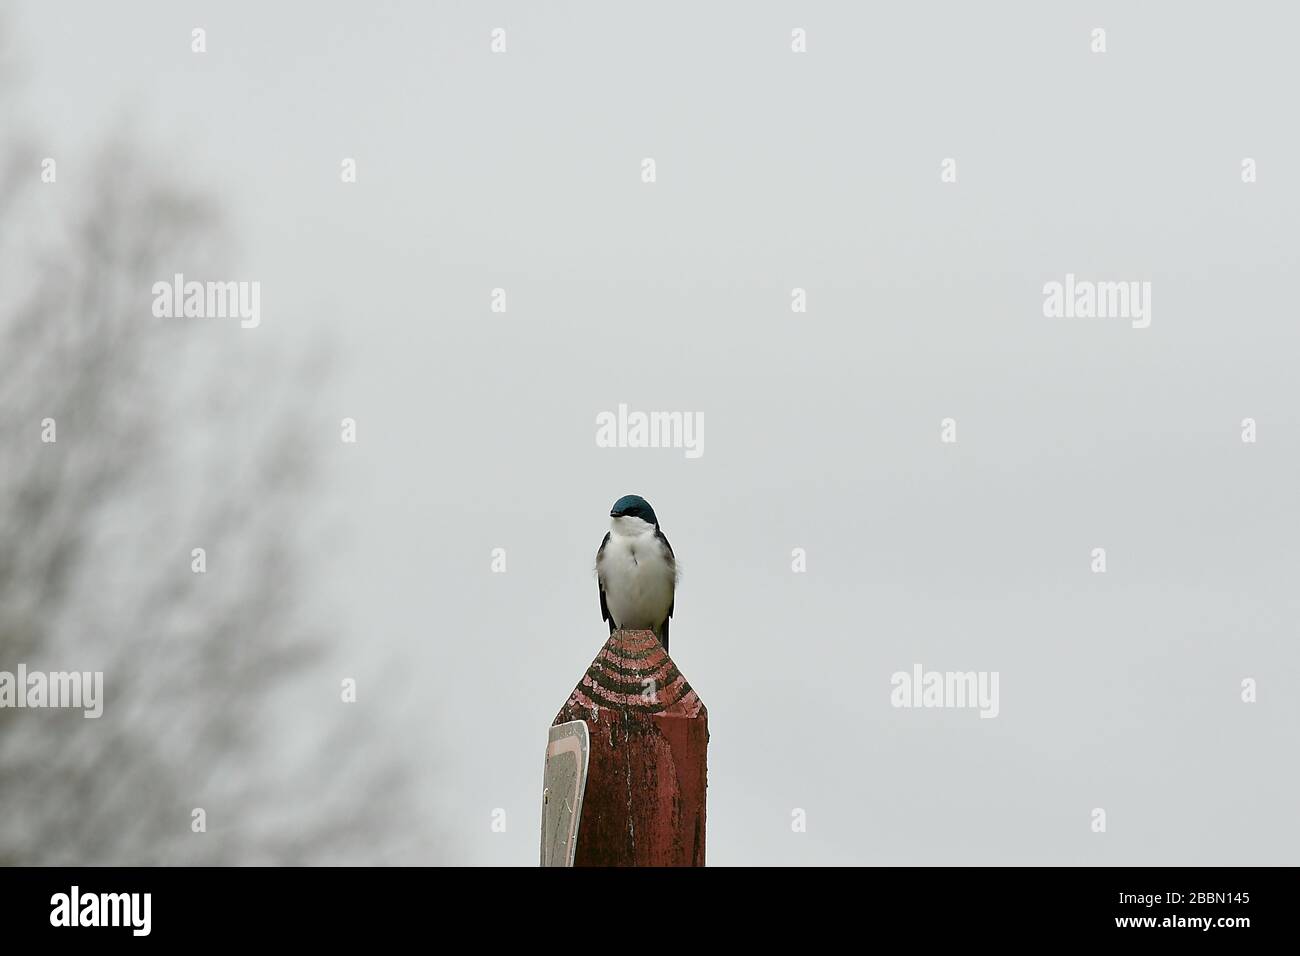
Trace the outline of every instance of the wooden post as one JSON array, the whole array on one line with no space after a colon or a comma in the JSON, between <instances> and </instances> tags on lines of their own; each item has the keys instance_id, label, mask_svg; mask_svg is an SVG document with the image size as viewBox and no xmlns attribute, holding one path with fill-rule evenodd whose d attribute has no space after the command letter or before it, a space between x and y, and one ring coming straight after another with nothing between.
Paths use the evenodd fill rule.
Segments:
<instances>
[{"instance_id":1,"label":"wooden post","mask_svg":"<svg viewBox=\"0 0 1300 956\"><path fill-rule=\"evenodd\" d=\"M613 633L556 717L554 725L582 719L588 725L590 757L577 837L575 866L703 866L705 862L705 821L707 774L707 711L651 630L619 631Z\"/></svg>"}]
</instances>

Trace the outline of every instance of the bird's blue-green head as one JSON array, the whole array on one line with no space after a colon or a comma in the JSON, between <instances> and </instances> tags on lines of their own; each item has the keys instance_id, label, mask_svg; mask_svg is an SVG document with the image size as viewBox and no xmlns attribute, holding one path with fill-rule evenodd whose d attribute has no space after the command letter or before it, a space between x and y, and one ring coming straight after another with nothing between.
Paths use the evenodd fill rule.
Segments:
<instances>
[{"instance_id":1,"label":"bird's blue-green head","mask_svg":"<svg viewBox=\"0 0 1300 956\"><path fill-rule=\"evenodd\" d=\"M616 501L611 509L610 515L615 518L622 517L635 517L657 527L658 521L654 511L650 504L643 497L636 495L625 495Z\"/></svg>"}]
</instances>

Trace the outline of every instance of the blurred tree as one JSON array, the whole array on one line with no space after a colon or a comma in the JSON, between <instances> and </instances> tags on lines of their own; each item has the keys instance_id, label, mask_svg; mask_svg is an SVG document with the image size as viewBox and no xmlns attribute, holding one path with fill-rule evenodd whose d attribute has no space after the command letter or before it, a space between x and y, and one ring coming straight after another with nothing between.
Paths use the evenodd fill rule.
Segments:
<instances>
[{"instance_id":1,"label":"blurred tree","mask_svg":"<svg viewBox=\"0 0 1300 956\"><path fill-rule=\"evenodd\" d=\"M380 862L413 840L403 775L363 725L360 708L340 702L340 676L320 669L332 643L304 598L303 578L315 565L309 543L310 513L313 435L338 436L309 406L321 373L320 361L262 362L238 320L159 319L151 316L152 284L177 272L213 276L219 250L228 244L215 205L159 176L124 145L104 150L90 184L60 169L57 186L41 183L41 156L8 134L0 144L0 670L104 671L104 716L85 720L81 711L0 709L0 864L78 864ZM207 549L208 574L191 571L193 547ZM56 442L41 441L44 419L56 421ZM205 811L206 833L192 829L198 807Z\"/></svg>"}]
</instances>

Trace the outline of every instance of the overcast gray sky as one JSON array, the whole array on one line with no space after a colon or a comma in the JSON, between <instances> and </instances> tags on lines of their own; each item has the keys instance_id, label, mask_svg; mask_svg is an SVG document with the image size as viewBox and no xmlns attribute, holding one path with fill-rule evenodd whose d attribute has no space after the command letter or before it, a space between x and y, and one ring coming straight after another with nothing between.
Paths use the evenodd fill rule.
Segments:
<instances>
[{"instance_id":1,"label":"overcast gray sky","mask_svg":"<svg viewBox=\"0 0 1300 956\"><path fill-rule=\"evenodd\" d=\"M16 3L0 7L27 68L23 101L73 187L101 137L123 129L141 151L227 203L236 254L231 279L262 282L262 320L246 348L294 350L332 341L342 364L317 397L329 511L347 533L323 562L314 600L333 609L359 696L427 792L426 809L454 834L450 862L535 865L545 729L605 639L591 566L615 498L637 492L652 502L683 566L672 633L672 656L710 709L709 863L1293 864L1298 861L1297 542L1300 406L1297 385L1297 18L1292 4L583 3ZM999 672L1000 713L892 708L890 675L912 669ZM1151 282L1151 321L1045 318L1043 284L1070 274L1093 281ZM618 407L703 414L704 450L597 448L595 417ZM336 440L343 416L359 422L355 447ZM356 158L357 183L339 181L343 158ZM191 53L192 28L206 29L207 53ZM507 573L491 573L492 548L506 549ZM506 289L508 311L490 311L491 289ZM940 442L942 419L955 419L957 442ZM807 53L791 52L793 29L806 29ZM807 312L791 312L793 288L806 289ZM806 549L807 573L792 572L792 549ZM507 810L507 832L491 832L493 809ZM1257 182L1242 182L1242 159L1256 160ZM791 830L793 809L807 811L807 833ZM1243 679L1257 681L1257 702L1242 702ZM642 159L655 159L657 181L642 182ZM499 26L508 52L488 49Z\"/></svg>"}]
</instances>

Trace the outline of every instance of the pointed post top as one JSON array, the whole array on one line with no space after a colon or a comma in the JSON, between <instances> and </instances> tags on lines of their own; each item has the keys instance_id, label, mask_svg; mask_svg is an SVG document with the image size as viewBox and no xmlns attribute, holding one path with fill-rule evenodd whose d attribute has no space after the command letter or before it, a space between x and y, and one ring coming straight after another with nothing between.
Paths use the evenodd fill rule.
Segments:
<instances>
[{"instance_id":1,"label":"pointed post top","mask_svg":"<svg viewBox=\"0 0 1300 956\"><path fill-rule=\"evenodd\" d=\"M617 630L610 636L555 719L555 725L582 722L588 743L585 783L577 782L581 794L572 860L575 866L601 865L702 866L705 862L708 724L706 709L651 630ZM544 823L543 844L548 835Z\"/></svg>"},{"instance_id":2,"label":"pointed post top","mask_svg":"<svg viewBox=\"0 0 1300 956\"><path fill-rule=\"evenodd\" d=\"M601 708L654 716L688 718L707 717L707 710L651 630L616 630L611 635L556 717L555 724L580 719Z\"/></svg>"}]
</instances>

